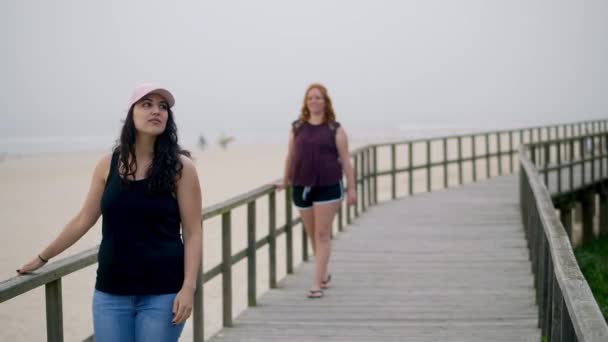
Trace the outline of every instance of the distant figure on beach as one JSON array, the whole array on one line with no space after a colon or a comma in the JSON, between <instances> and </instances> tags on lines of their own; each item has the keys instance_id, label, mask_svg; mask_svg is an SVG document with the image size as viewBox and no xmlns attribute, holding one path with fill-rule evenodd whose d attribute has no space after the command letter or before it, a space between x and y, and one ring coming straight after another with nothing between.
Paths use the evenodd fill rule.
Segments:
<instances>
[{"instance_id":1,"label":"distant figure on beach","mask_svg":"<svg viewBox=\"0 0 608 342\"><path fill-rule=\"evenodd\" d=\"M313 282L308 294L308 298L321 298L324 290L328 289L331 278L328 268L332 222L344 196L343 172L347 181L347 204L352 206L356 201L355 184L353 170L349 157L347 136L345 130L336 120L331 100L325 87L320 84L312 84L306 90L299 118L293 122L289 134L288 150L283 179L277 186L281 189L291 185L294 205L298 208L307 234L310 239L315 257L315 270Z\"/></svg>"},{"instance_id":2,"label":"distant figure on beach","mask_svg":"<svg viewBox=\"0 0 608 342\"><path fill-rule=\"evenodd\" d=\"M200 135L199 138L199 142L198 144L200 149L203 150L206 148L207 144L207 142L204 136L202 135Z\"/></svg>"},{"instance_id":3,"label":"distant figure on beach","mask_svg":"<svg viewBox=\"0 0 608 342\"><path fill-rule=\"evenodd\" d=\"M223 134L222 134L218 140L218 144L225 150L230 143L235 139L233 136L227 136Z\"/></svg>"},{"instance_id":4,"label":"distant figure on beach","mask_svg":"<svg viewBox=\"0 0 608 342\"><path fill-rule=\"evenodd\" d=\"M200 185L194 164L189 157L189 152L180 148L172 108L175 102L174 97L167 89L147 83L135 87L128 104L128 110L119 141L113 151L100 159L94 171L89 191L79 213L71 219L55 239L35 257L16 271L21 275L27 274L41 267L81 238L102 215L102 238L98 255L98 266L93 301L94 338L96 342L133 341L177 341L192 310L198 269L201 258L202 240L201 214L202 206Z\"/></svg>"}]
</instances>

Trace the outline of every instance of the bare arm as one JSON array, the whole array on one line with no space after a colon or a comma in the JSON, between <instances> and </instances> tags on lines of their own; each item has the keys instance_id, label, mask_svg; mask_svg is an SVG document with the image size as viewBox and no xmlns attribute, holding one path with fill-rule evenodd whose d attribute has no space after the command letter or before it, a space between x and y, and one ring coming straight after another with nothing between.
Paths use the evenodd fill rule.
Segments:
<instances>
[{"instance_id":1,"label":"bare arm","mask_svg":"<svg viewBox=\"0 0 608 342\"><path fill-rule=\"evenodd\" d=\"M110 168L111 155L109 154L101 158L98 162L94 171L90 187L83 205L77 215L70 220L56 238L32 260L20 268L17 272L20 274L31 272L45 264L41 259L49 260L62 252L71 246L81 238L97 221L101 215L101 211L100 204L106 181L106 178Z\"/></svg>"},{"instance_id":2,"label":"bare arm","mask_svg":"<svg viewBox=\"0 0 608 342\"><path fill-rule=\"evenodd\" d=\"M193 162L185 156L180 156L183 166L182 175L178 182L177 196L182 224L182 228L184 244L184 279L182 288L176 296L173 308L174 316L173 323L179 324L185 321L189 316L192 310L193 302L193 296L196 289L196 281L201 260L202 248L202 198L200 185L195 167Z\"/></svg>"},{"instance_id":3,"label":"bare arm","mask_svg":"<svg viewBox=\"0 0 608 342\"><path fill-rule=\"evenodd\" d=\"M356 202L356 187L352 165L350 159L348 148L348 141L347 136L345 131L342 127L338 127L336 134L336 144L340 160L347 182L347 202L350 206Z\"/></svg>"}]
</instances>

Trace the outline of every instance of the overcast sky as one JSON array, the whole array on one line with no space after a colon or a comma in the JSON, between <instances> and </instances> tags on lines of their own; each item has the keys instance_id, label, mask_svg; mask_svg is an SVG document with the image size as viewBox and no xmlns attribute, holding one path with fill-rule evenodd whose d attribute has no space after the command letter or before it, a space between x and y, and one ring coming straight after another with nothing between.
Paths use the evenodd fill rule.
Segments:
<instances>
[{"instance_id":1,"label":"overcast sky","mask_svg":"<svg viewBox=\"0 0 608 342\"><path fill-rule=\"evenodd\" d=\"M248 139L285 139L290 121L297 116L305 88L310 82L322 82L328 86L339 120L355 135L364 136L366 129L405 129L419 125L440 125L464 127L499 127L562 122L605 117L608 113L608 1L520 0L381 0L367 1L347 0L169 1L5 0L0 3L0 37L2 41L0 89L0 103L3 109L0 139L61 139L65 137L115 137L124 114L125 104L133 85L142 81L158 81L174 92L177 102L175 111L182 137L194 137L201 133L212 137L224 132Z\"/></svg>"}]
</instances>

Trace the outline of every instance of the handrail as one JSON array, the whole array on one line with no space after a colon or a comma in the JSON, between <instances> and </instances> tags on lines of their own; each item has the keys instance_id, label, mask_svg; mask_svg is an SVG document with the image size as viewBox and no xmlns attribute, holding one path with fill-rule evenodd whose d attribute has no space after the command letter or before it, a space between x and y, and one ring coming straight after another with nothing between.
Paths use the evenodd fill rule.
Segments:
<instances>
[{"instance_id":1,"label":"handrail","mask_svg":"<svg viewBox=\"0 0 608 342\"><path fill-rule=\"evenodd\" d=\"M539 320L544 336L550 336L550 340L565 341L592 342L608 341L608 327L574 256L569 237L556 213L551 196L538 171L527 156L529 146L523 146L518 155L521 167L520 178L520 200L523 221L528 238L537 292L537 302L539 306Z\"/></svg>"},{"instance_id":2,"label":"handrail","mask_svg":"<svg viewBox=\"0 0 608 342\"><path fill-rule=\"evenodd\" d=\"M391 186L389 200L405 195L414 195L414 172L426 172L426 191L433 190L432 171L439 168L443 170L443 182L438 186L447 187L466 183L463 164L471 164L471 178L473 182L484 177L478 170L478 160L485 162L485 178L515 171L517 145L555 140L553 138L579 139L583 131L601 135L608 132L608 120L596 120L566 124L534 127L438 137L365 145L350 152L355 172L355 184L358 196L357 204L352 207L343 204L338 211L338 231L342 231L344 226L349 224L369 207L380 202L378 178L389 177ZM293 227L302 222L299 218L293 217L290 190L286 189L282 205L285 211L285 225L278 227L276 223L277 188L269 184L203 209L202 221L221 215L222 227L222 261L204 272L200 268L193 317L194 341L203 341L203 284L222 274L223 326L232 326L232 264L247 258L248 282L248 305L256 305L256 261L257 249L269 245L269 288L275 288L277 283L276 272L277 257L276 252L276 239L284 233L286 241L285 263L288 275L293 272ZM63 276L79 270L96 262L98 246L67 258L51 263L34 274L17 277L0 283L0 303L44 284L47 289L47 340L52 341L63 341L61 302L61 280ZM247 205L247 247L235 253L231 251L232 210ZM256 237L256 201L265 197L268 201L268 234L263 237ZM389 147L391 168L379 170L378 150ZM406 144L408 155L406 167L397 167L397 147ZM425 163L415 165L414 146L425 143ZM407 173L407 191L398 191L397 174ZM443 143L441 159L433 161L432 145L437 142ZM302 231L302 260L308 260L308 246L304 231ZM448 142L456 142L457 158L449 159ZM448 167L457 165L457 182L450 182ZM497 163L497 172L491 172L491 161ZM477 143L483 138L483 150L477 149ZM491 138L495 143L495 150L491 148ZM508 162L508 170L504 170L504 162ZM465 139L471 140L467 147L464 143ZM504 145L503 140L507 140L508 144Z\"/></svg>"}]
</instances>

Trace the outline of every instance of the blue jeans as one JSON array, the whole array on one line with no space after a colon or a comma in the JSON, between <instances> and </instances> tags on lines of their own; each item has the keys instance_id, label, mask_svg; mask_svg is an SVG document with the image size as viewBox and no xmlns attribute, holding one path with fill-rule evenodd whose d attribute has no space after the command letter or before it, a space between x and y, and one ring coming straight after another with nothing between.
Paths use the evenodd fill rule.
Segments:
<instances>
[{"instance_id":1,"label":"blue jeans","mask_svg":"<svg viewBox=\"0 0 608 342\"><path fill-rule=\"evenodd\" d=\"M172 308L176 294L148 295L129 296L125 295L115 295L95 290L93 298L93 311L94 337L96 342L173 342L178 341L185 324L175 325L171 322L173 317Z\"/></svg>"}]
</instances>

